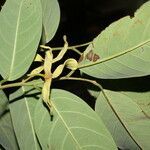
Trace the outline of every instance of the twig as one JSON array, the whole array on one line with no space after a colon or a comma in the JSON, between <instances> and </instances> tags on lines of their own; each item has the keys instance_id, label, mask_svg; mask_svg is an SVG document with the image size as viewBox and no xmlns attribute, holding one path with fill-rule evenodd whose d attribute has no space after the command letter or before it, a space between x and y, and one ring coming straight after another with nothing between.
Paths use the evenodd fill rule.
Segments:
<instances>
[{"instance_id":1,"label":"twig","mask_svg":"<svg viewBox=\"0 0 150 150\"><path fill-rule=\"evenodd\" d=\"M82 55L82 53L77 49L75 48L70 49L71 50L77 53L77 54ZM68 50L69 50L69 49Z\"/></svg>"},{"instance_id":2,"label":"twig","mask_svg":"<svg viewBox=\"0 0 150 150\"><path fill-rule=\"evenodd\" d=\"M41 82L33 83L32 81L27 83L23 82L13 83L12 84L0 85L0 90L13 87L26 86L34 86L40 84L41 84Z\"/></svg>"},{"instance_id":3,"label":"twig","mask_svg":"<svg viewBox=\"0 0 150 150\"><path fill-rule=\"evenodd\" d=\"M88 42L86 43L72 46L68 46L68 49L73 50L75 47L75 49L78 48L86 46L92 43L93 42ZM55 51L56 50L60 50L64 47L55 47L51 49Z\"/></svg>"}]
</instances>

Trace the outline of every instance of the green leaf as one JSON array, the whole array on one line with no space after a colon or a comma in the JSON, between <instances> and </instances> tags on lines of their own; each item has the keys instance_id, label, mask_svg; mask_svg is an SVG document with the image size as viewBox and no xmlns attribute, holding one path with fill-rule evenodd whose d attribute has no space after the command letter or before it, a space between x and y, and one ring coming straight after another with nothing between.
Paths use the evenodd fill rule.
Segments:
<instances>
[{"instance_id":1,"label":"green leaf","mask_svg":"<svg viewBox=\"0 0 150 150\"><path fill-rule=\"evenodd\" d=\"M7 110L7 108L8 100L6 96L2 90L0 90L0 145L1 145L7 150L17 150L19 149L18 146L15 135L13 127L11 118L9 110Z\"/></svg>"},{"instance_id":2,"label":"green leaf","mask_svg":"<svg viewBox=\"0 0 150 150\"><path fill-rule=\"evenodd\" d=\"M30 66L33 60L41 37L42 25L42 13L41 4L40 0L11 0L7 0L0 13L0 65L0 73L4 79L8 78L8 80L14 80L24 75Z\"/></svg>"},{"instance_id":3,"label":"green leaf","mask_svg":"<svg viewBox=\"0 0 150 150\"><path fill-rule=\"evenodd\" d=\"M103 123L93 110L84 102L78 97L66 91L57 89L53 89L51 95L52 102L52 106L53 120L51 121L50 115L46 108L44 108L42 103L40 100L36 105L34 121L37 135L41 144L41 145L44 150L48 149L63 150L74 150L78 149L95 150L105 149L106 150L110 149L111 150L117 149L110 134L107 130Z\"/></svg>"},{"instance_id":4,"label":"green leaf","mask_svg":"<svg viewBox=\"0 0 150 150\"><path fill-rule=\"evenodd\" d=\"M130 18L129 16L125 17L118 21L112 24L102 32L99 36L94 39L93 44L88 47L83 54L83 59L79 66L80 70L88 75L93 76L99 78L111 79L116 78L125 78L141 76L149 75L150 73L150 36L150 1L142 6L135 14L135 18ZM91 57L93 53L96 57Z\"/></svg>"},{"instance_id":5,"label":"green leaf","mask_svg":"<svg viewBox=\"0 0 150 150\"><path fill-rule=\"evenodd\" d=\"M136 146L138 145L141 149L149 149L150 129L150 99L150 92L139 93L133 92L117 92L106 90L104 90L106 96L105 96L101 93L96 103L96 111L102 119L111 133L118 147L122 148L123 149L140 149ZM112 110L108 104L106 99L108 99L110 103L114 109L117 114L117 117L115 114ZM112 122L112 124L109 123ZM117 118L119 117L120 119Z\"/></svg>"},{"instance_id":6,"label":"green leaf","mask_svg":"<svg viewBox=\"0 0 150 150\"><path fill-rule=\"evenodd\" d=\"M4 112L7 108L8 102L8 100L5 94L1 89L0 92L0 116L3 115Z\"/></svg>"},{"instance_id":7,"label":"green leaf","mask_svg":"<svg viewBox=\"0 0 150 150\"><path fill-rule=\"evenodd\" d=\"M36 150L40 149L36 137L34 129L33 118L34 109L38 99L39 99L39 92L33 88L31 87L21 87L21 88L12 94L10 96L10 110L12 118L14 128L18 142L20 149L29 150Z\"/></svg>"},{"instance_id":8,"label":"green leaf","mask_svg":"<svg viewBox=\"0 0 150 150\"><path fill-rule=\"evenodd\" d=\"M43 43L48 43L54 36L57 30L59 24L60 18L60 10L59 5L57 0L41 0L43 11L42 9L43 13Z\"/></svg>"}]
</instances>

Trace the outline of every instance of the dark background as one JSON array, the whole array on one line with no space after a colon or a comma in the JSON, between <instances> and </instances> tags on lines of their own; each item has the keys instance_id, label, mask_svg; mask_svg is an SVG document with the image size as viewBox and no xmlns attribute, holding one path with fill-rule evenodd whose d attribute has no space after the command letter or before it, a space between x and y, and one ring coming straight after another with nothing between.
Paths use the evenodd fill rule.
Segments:
<instances>
[{"instance_id":1,"label":"dark background","mask_svg":"<svg viewBox=\"0 0 150 150\"><path fill-rule=\"evenodd\" d=\"M135 10L145 2L148 0L58 0L60 5L61 14L61 18L59 27L57 33L54 38L51 42L52 45L62 45L63 44L62 37L64 34L67 35L70 45L79 44L84 43L90 41L96 36L104 29L110 24L114 21L115 21L127 15L134 16L134 14Z\"/></svg>"},{"instance_id":2,"label":"dark background","mask_svg":"<svg viewBox=\"0 0 150 150\"><path fill-rule=\"evenodd\" d=\"M54 38L49 44L53 46L63 46L63 41L62 39L63 35L67 35L69 44L71 45L75 45L91 41L103 30L113 22L125 16L130 15L131 19L134 15L134 13L146 0L59 0L60 7L61 11L61 18L59 27L57 32ZM125 79L106 80L93 78L86 75L85 74L84 78L89 78L98 82L106 89L118 91L131 91L140 92L149 91L150 87L150 76L144 77ZM85 101L94 109L95 102L95 98L89 94L87 89L100 90L92 85L84 82L78 81L62 81L54 83L54 87L68 90L82 98ZM73 76L79 77L81 73L77 72ZM82 51L85 49L81 49Z\"/></svg>"}]
</instances>

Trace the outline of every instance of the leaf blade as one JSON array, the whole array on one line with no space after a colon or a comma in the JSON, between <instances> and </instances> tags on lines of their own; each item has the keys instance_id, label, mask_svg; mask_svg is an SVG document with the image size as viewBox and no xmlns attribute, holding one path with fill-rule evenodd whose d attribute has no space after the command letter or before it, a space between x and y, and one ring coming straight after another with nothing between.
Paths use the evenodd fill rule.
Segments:
<instances>
[{"instance_id":1,"label":"leaf blade","mask_svg":"<svg viewBox=\"0 0 150 150\"><path fill-rule=\"evenodd\" d=\"M0 72L3 77L4 78L8 78L8 80L14 80L22 76L28 69L32 62L36 52L36 50L38 46L41 35L42 25L42 12L41 5L39 0L26 1L22 0L18 0L17 2L10 0L11 1L6 1L6 2L1 11L0 16L0 40L0 57L1 57L0 61L2 65L0 67Z\"/></svg>"},{"instance_id":2,"label":"leaf blade","mask_svg":"<svg viewBox=\"0 0 150 150\"><path fill-rule=\"evenodd\" d=\"M80 70L92 76L99 78L110 79L125 78L141 76L149 75L150 73L149 65L150 63L149 59L150 53L149 48L150 40L150 36L149 30L150 26L149 23L150 21L148 15L149 17L149 7L150 2L147 2L137 11L134 18L125 17L122 19L112 24L96 38L94 39L92 48L93 50L100 58L101 59L96 62L92 62L88 60L84 59L80 64L79 68L81 68ZM84 53L83 52L85 58L88 51L89 47L91 47L91 44Z\"/></svg>"},{"instance_id":3,"label":"leaf blade","mask_svg":"<svg viewBox=\"0 0 150 150\"><path fill-rule=\"evenodd\" d=\"M59 5L57 0L41 0L43 11L43 41L44 43L48 43L54 36L57 30L59 24L60 18L60 10Z\"/></svg>"},{"instance_id":4,"label":"leaf blade","mask_svg":"<svg viewBox=\"0 0 150 150\"><path fill-rule=\"evenodd\" d=\"M142 93L130 92L117 92L106 90L105 91L105 92L111 104L117 113L120 119L130 134L129 136L129 134L123 129L124 127L120 125L120 121L116 118L114 118L114 113L107 109L111 109L110 108L107 103L105 98L101 93L97 101L96 106L96 111L102 118L105 123L112 134L117 144L120 148L128 149L138 149L138 148L134 142L130 138L131 134L132 137L136 142L142 149L147 149L149 148L149 144L148 139L150 135L150 131L148 127L150 123L149 118L147 118L144 114L141 109L141 103L143 106L143 110L149 115L148 107L147 103L149 103L149 92ZM113 129L113 126L109 126L109 121L116 122L115 128L116 130ZM122 139L122 134L119 133L123 133L123 137ZM105 110L106 111L108 112L106 114ZM144 105L142 104L145 103ZM126 141L124 140L127 139Z\"/></svg>"},{"instance_id":5,"label":"leaf blade","mask_svg":"<svg viewBox=\"0 0 150 150\"><path fill-rule=\"evenodd\" d=\"M50 121L50 116L48 112L43 106L41 102L38 103L35 110L35 124L36 132L43 149L63 149L67 150L72 149L89 149L93 147L98 149L102 148L107 149L116 149L116 148L111 137L107 131L105 127L96 114L83 102L77 97L74 95L68 92L61 90L52 90L52 100L53 112L54 116L53 121ZM104 142L104 141L108 141L109 145ZM40 120L38 116L42 116ZM47 141L43 139L48 139Z\"/></svg>"},{"instance_id":6,"label":"leaf blade","mask_svg":"<svg viewBox=\"0 0 150 150\"><path fill-rule=\"evenodd\" d=\"M7 110L8 100L6 96L2 90L0 90L0 143L5 149L12 150L19 150L14 131L12 122L10 112Z\"/></svg>"},{"instance_id":7,"label":"leaf blade","mask_svg":"<svg viewBox=\"0 0 150 150\"><path fill-rule=\"evenodd\" d=\"M24 87L22 87L14 93L10 95L10 99L11 103L10 106L10 110L12 118L14 128L18 142L20 149L31 149L36 150L40 149L35 134L33 120L33 116L32 116L36 102L35 94L39 94L37 90L30 88Z\"/></svg>"}]
</instances>

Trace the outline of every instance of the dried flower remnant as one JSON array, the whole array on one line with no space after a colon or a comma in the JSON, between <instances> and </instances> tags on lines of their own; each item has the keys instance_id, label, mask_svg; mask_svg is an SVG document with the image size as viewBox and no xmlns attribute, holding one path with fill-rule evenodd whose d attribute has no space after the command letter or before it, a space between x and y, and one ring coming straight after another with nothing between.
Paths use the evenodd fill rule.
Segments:
<instances>
[{"instance_id":1,"label":"dried flower remnant","mask_svg":"<svg viewBox=\"0 0 150 150\"><path fill-rule=\"evenodd\" d=\"M94 54L93 58L93 62L95 62L99 59L100 59L99 55L95 54Z\"/></svg>"},{"instance_id":2,"label":"dried flower remnant","mask_svg":"<svg viewBox=\"0 0 150 150\"><path fill-rule=\"evenodd\" d=\"M93 59L93 56L94 54L92 50L91 50L87 53L86 58L87 59L90 61L94 60Z\"/></svg>"},{"instance_id":3,"label":"dried flower remnant","mask_svg":"<svg viewBox=\"0 0 150 150\"><path fill-rule=\"evenodd\" d=\"M79 59L78 62L79 63L83 61L84 57L84 55L82 54Z\"/></svg>"},{"instance_id":4,"label":"dried flower remnant","mask_svg":"<svg viewBox=\"0 0 150 150\"><path fill-rule=\"evenodd\" d=\"M82 62L82 61L87 59L88 60L94 62L96 62L99 58L100 60L100 56L97 54L92 52L94 51L90 50L84 57L84 54L81 55L78 61L78 63Z\"/></svg>"}]
</instances>

